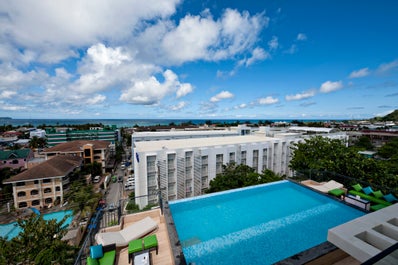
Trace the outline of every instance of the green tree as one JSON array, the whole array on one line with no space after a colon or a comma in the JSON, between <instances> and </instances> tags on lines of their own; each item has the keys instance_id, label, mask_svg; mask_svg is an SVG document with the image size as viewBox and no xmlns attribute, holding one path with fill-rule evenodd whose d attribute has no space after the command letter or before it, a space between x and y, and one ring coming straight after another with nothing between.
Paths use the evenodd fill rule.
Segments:
<instances>
[{"instance_id":1,"label":"green tree","mask_svg":"<svg viewBox=\"0 0 398 265\"><path fill-rule=\"evenodd\" d=\"M395 137L387 143L380 147L377 153L379 155L383 158L388 159L394 158L398 158L398 137Z\"/></svg>"},{"instance_id":2,"label":"green tree","mask_svg":"<svg viewBox=\"0 0 398 265\"><path fill-rule=\"evenodd\" d=\"M18 236L9 241L3 238L0 238L0 264L41 264L45 265L49 264L73 264L76 252L76 248L70 245L66 242L61 240L67 231L64 224L67 217L66 217L58 223L55 219L48 220L44 220L41 215L32 214L31 216L25 219L20 219L16 222L20 226L21 230ZM2 263L5 259L6 263Z\"/></svg>"},{"instance_id":3,"label":"green tree","mask_svg":"<svg viewBox=\"0 0 398 265\"><path fill-rule=\"evenodd\" d=\"M94 192L92 184L86 185L84 180L79 180L81 181L76 181L72 183L68 192L66 193L65 198L68 202L69 208L73 210L74 214L76 214L80 212L80 216L84 217L88 217L100 199L102 195Z\"/></svg>"},{"instance_id":4,"label":"green tree","mask_svg":"<svg viewBox=\"0 0 398 265\"><path fill-rule=\"evenodd\" d=\"M210 181L209 186L210 186L206 193L210 193L222 191L232 189L255 185L279 180L282 178L270 170L266 170L261 174L257 173L254 169L246 165L242 164L229 163L229 164L223 166L223 172L217 175L214 179Z\"/></svg>"},{"instance_id":5,"label":"green tree","mask_svg":"<svg viewBox=\"0 0 398 265\"><path fill-rule=\"evenodd\" d=\"M356 147L362 150L373 150L374 148L374 147L369 137L365 136L361 136L355 143L355 147Z\"/></svg>"}]
</instances>

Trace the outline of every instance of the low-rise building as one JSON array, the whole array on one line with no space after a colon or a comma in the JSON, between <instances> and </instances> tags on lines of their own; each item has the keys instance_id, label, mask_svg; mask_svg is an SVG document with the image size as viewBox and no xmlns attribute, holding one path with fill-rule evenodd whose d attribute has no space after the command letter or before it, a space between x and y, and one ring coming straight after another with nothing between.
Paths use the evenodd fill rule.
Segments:
<instances>
[{"instance_id":1,"label":"low-rise building","mask_svg":"<svg viewBox=\"0 0 398 265\"><path fill-rule=\"evenodd\" d=\"M77 156L83 158L83 164L91 164L95 162L101 164L102 172L105 173L107 165L110 159L111 149L111 143L107 141L95 140L76 140L73 141L62 143L44 150L42 152L45 156L46 160L58 155L70 155Z\"/></svg>"},{"instance_id":2,"label":"low-rise building","mask_svg":"<svg viewBox=\"0 0 398 265\"><path fill-rule=\"evenodd\" d=\"M32 150L28 148L24 148L26 149L10 150L6 150L0 151L0 168L3 168L8 167L14 169L24 169L28 168L28 162L34 158L34 154Z\"/></svg>"},{"instance_id":3,"label":"low-rise building","mask_svg":"<svg viewBox=\"0 0 398 265\"><path fill-rule=\"evenodd\" d=\"M18 209L30 207L41 208L54 205L54 203L63 204L65 191L69 189L70 182L69 177L75 170L81 167L83 161L82 157L67 155L56 156L36 166L10 178L4 181L3 184L12 184L13 190L14 207Z\"/></svg>"}]
</instances>

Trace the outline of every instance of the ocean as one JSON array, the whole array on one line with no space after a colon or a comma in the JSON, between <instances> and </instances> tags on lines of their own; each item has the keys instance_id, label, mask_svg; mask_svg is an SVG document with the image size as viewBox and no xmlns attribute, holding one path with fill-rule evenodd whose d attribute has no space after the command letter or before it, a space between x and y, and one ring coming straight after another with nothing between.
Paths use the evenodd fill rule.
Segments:
<instances>
[{"instance_id":1,"label":"ocean","mask_svg":"<svg viewBox=\"0 0 398 265\"><path fill-rule=\"evenodd\" d=\"M235 119L22 119L0 118L0 125L11 125L15 127L22 126L30 126L35 127L44 125L49 126L77 125L86 124L116 125L118 128L127 127L132 127L136 125L141 126L168 125L172 123L178 125L182 123L187 123L189 122L195 125L205 124L206 121L210 121L214 124L218 123L221 124L229 124L236 123L243 124L248 122L256 124L260 121L283 122L290 122L293 120L275 119L259 119L255 120L245 119L241 120ZM326 120L299 120L305 122L328 121Z\"/></svg>"}]
</instances>

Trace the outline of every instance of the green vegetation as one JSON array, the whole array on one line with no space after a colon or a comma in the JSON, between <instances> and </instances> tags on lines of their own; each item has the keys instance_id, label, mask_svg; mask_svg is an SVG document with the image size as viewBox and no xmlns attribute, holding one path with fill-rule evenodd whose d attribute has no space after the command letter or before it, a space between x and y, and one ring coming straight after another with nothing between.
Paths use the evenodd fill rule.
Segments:
<instances>
[{"instance_id":1,"label":"green vegetation","mask_svg":"<svg viewBox=\"0 0 398 265\"><path fill-rule=\"evenodd\" d=\"M17 222L23 231L18 236L9 241L4 238L0 237L0 264L40 264L44 265L57 264L74 264L76 248L61 240L67 231L64 225L66 217L58 223L55 219L49 220L44 220L42 216L38 216L34 213L26 219L19 219Z\"/></svg>"},{"instance_id":2,"label":"green vegetation","mask_svg":"<svg viewBox=\"0 0 398 265\"><path fill-rule=\"evenodd\" d=\"M383 187L388 187L395 190L398 186L398 176L397 155L392 154L398 150L396 147L397 140L388 143L379 150L382 154L384 150L388 150L389 160L380 160L364 157L358 153L358 148L346 147L344 143L339 140L317 136L295 144L292 146L293 156L289 166L293 170L300 172L316 172L323 171L334 172L338 174L370 183Z\"/></svg>"},{"instance_id":3,"label":"green vegetation","mask_svg":"<svg viewBox=\"0 0 398 265\"><path fill-rule=\"evenodd\" d=\"M281 180L281 177L270 170L264 170L261 174L257 173L254 169L246 165L240 164L230 163L223 166L223 172L217 175L214 179L210 181L209 188L205 193L210 193L243 187L255 185Z\"/></svg>"},{"instance_id":4,"label":"green vegetation","mask_svg":"<svg viewBox=\"0 0 398 265\"><path fill-rule=\"evenodd\" d=\"M371 120L376 121L398 121L398 110L394 110L393 112L385 116L381 117L376 117Z\"/></svg>"},{"instance_id":5,"label":"green vegetation","mask_svg":"<svg viewBox=\"0 0 398 265\"><path fill-rule=\"evenodd\" d=\"M68 201L68 207L76 214L80 212L80 217L88 217L93 211L101 197L101 194L95 193L91 184L89 185L85 184L85 180L86 179L82 178L78 181L74 181L71 185L69 191L65 195L65 200Z\"/></svg>"}]
</instances>

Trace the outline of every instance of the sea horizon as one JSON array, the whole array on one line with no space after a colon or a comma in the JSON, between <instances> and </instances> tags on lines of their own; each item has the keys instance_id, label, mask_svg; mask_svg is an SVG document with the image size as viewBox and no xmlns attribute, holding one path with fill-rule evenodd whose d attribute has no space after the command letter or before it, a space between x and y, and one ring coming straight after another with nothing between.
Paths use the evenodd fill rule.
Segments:
<instances>
[{"instance_id":1,"label":"sea horizon","mask_svg":"<svg viewBox=\"0 0 398 265\"><path fill-rule=\"evenodd\" d=\"M23 126L31 126L36 127L44 125L47 126L78 125L87 124L99 124L111 126L114 125L119 128L124 127L132 127L136 125L141 126L169 125L171 123L178 125L182 123L187 123L189 122L195 125L199 125L203 124L207 121L210 121L214 124L220 123L221 124L227 124L236 123L243 124L248 122L256 124L255 123L268 121L273 122L284 122L289 123L293 121L310 122L345 121L344 119L176 119L178 118L172 119L30 119L15 119L7 117L2 117L0 120L0 125L10 125L14 127Z\"/></svg>"}]
</instances>

